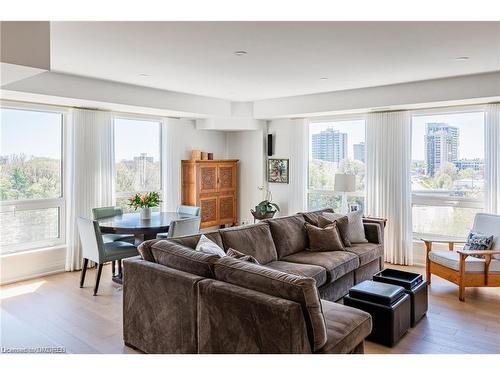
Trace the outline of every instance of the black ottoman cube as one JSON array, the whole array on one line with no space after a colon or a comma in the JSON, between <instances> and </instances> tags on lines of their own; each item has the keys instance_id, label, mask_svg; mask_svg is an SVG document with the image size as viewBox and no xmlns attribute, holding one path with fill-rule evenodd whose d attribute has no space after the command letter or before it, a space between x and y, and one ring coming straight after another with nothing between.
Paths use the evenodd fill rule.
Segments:
<instances>
[{"instance_id":1,"label":"black ottoman cube","mask_svg":"<svg viewBox=\"0 0 500 375\"><path fill-rule=\"evenodd\" d=\"M372 317L372 332L366 339L391 347L406 333L410 326L410 314L411 305L409 295L405 291L403 287L367 280L351 288L348 295L344 297L344 304L368 312Z\"/></svg>"},{"instance_id":2,"label":"black ottoman cube","mask_svg":"<svg viewBox=\"0 0 500 375\"><path fill-rule=\"evenodd\" d=\"M411 327L414 327L426 313L428 308L428 294L427 285L420 274L387 268L379 272L373 276L373 280L376 281L400 286L404 288L406 293L410 296L411 306Z\"/></svg>"}]
</instances>

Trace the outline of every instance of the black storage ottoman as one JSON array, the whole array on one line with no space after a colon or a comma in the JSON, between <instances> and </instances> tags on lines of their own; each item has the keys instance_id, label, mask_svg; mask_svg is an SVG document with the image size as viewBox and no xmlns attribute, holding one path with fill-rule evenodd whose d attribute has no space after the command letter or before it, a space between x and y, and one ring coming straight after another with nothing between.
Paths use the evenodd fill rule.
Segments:
<instances>
[{"instance_id":1,"label":"black storage ottoman","mask_svg":"<svg viewBox=\"0 0 500 375\"><path fill-rule=\"evenodd\" d=\"M404 288L406 293L410 296L411 306L411 327L414 327L426 313L428 308L428 293L427 286L421 274L397 270L388 268L379 272L373 276L373 280L376 281L400 286Z\"/></svg>"},{"instance_id":2,"label":"black storage ottoman","mask_svg":"<svg viewBox=\"0 0 500 375\"><path fill-rule=\"evenodd\" d=\"M344 304L368 312L372 317L372 332L366 339L391 347L406 333L410 326L410 311L411 305L409 295L405 293L404 287L367 280L360 283L350 289L349 294L344 297Z\"/></svg>"}]
</instances>

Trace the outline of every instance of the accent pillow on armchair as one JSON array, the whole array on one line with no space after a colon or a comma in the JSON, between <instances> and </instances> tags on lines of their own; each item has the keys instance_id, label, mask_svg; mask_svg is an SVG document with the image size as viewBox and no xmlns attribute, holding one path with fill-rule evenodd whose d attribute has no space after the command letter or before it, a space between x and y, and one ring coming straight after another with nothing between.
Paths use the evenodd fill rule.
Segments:
<instances>
[{"instance_id":1,"label":"accent pillow on armchair","mask_svg":"<svg viewBox=\"0 0 500 375\"><path fill-rule=\"evenodd\" d=\"M467 241L462 249L471 251L478 250L490 250L493 243L493 235L488 235L483 233L471 231L467 237ZM485 256L477 255L471 255L475 257L482 258Z\"/></svg>"}]
</instances>

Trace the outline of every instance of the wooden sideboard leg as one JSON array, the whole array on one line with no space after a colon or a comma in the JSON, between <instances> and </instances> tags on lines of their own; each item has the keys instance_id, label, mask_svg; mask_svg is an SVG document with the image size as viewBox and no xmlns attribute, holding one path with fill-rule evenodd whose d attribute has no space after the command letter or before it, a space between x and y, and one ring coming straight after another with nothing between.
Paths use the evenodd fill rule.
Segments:
<instances>
[{"instance_id":1,"label":"wooden sideboard leg","mask_svg":"<svg viewBox=\"0 0 500 375\"><path fill-rule=\"evenodd\" d=\"M426 281L427 285L431 285L431 278L430 265L429 254L432 248L432 242L430 241L424 241L426 249Z\"/></svg>"}]
</instances>

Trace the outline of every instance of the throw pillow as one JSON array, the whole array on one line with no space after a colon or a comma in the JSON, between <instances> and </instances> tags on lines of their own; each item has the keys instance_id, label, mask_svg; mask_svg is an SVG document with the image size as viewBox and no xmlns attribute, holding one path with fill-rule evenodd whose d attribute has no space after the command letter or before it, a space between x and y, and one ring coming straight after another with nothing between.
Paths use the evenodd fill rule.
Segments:
<instances>
[{"instance_id":1,"label":"throw pillow","mask_svg":"<svg viewBox=\"0 0 500 375\"><path fill-rule=\"evenodd\" d=\"M493 243L493 235L487 235L479 232L475 232L471 231L467 237L467 241L462 249L471 251L478 250L490 250ZM481 258L484 256L478 255L471 255L477 257Z\"/></svg>"},{"instance_id":2,"label":"throw pillow","mask_svg":"<svg viewBox=\"0 0 500 375\"><path fill-rule=\"evenodd\" d=\"M253 256L242 253L232 248L229 248L226 255L231 257L252 263L256 264L260 264Z\"/></svg>"},{"instance_id":3,"label":"throw pillow","mask_svg":"<svg viewBox=\"0 0 500 375\"><path fill-rule=\"evenodd\" d=\"M196 251L200 251L207 254L212 254L220 256L218 257L222 257L226 256L226 254L222 248L220 247L214 242L209 239L204 235L201 235L201 236L195 249Z\"/></svg>"},{"instance_id":4,"label":"throw pillow","mask_svg":"<svg viewBox=\"0 0 500 375\"><path fill-rule=\"evenodd\" d=\"M318 227L308 223L305 223L305 227L308 235L309 241L309 246L308 251L319 252L345 250L339 233L335 222L323 228Z\"/></svg>"},{"instance_id":5,"label":"throw pillow","mask_svg":"<svg viewBox=\"0 0 500 375\"><path fill-rule=\"evenodd\" d=\"M348 226L349 224L347 216L343 215L336 219L332 220L329 219L324 216L318 216L318 226L323 228L335 222L339 231L342 241L345 247L350 247L351 243L348 236Z\"/></svg>"},{"instance_id":6,"label":"throw pillow","mask_svg":"<svg viewBox=\"0 0 500 375\"><path fill-rule=\"evenodd\" d=\"M331 220L335 220L342 216L347 216L348 220L348 224L347 237L351 243L364 243L368 242L365 236L363 221L363 213L360 209L359 211L350 212L346 214L324 213L323 216Z\"/></svg>"}]
</instances>

